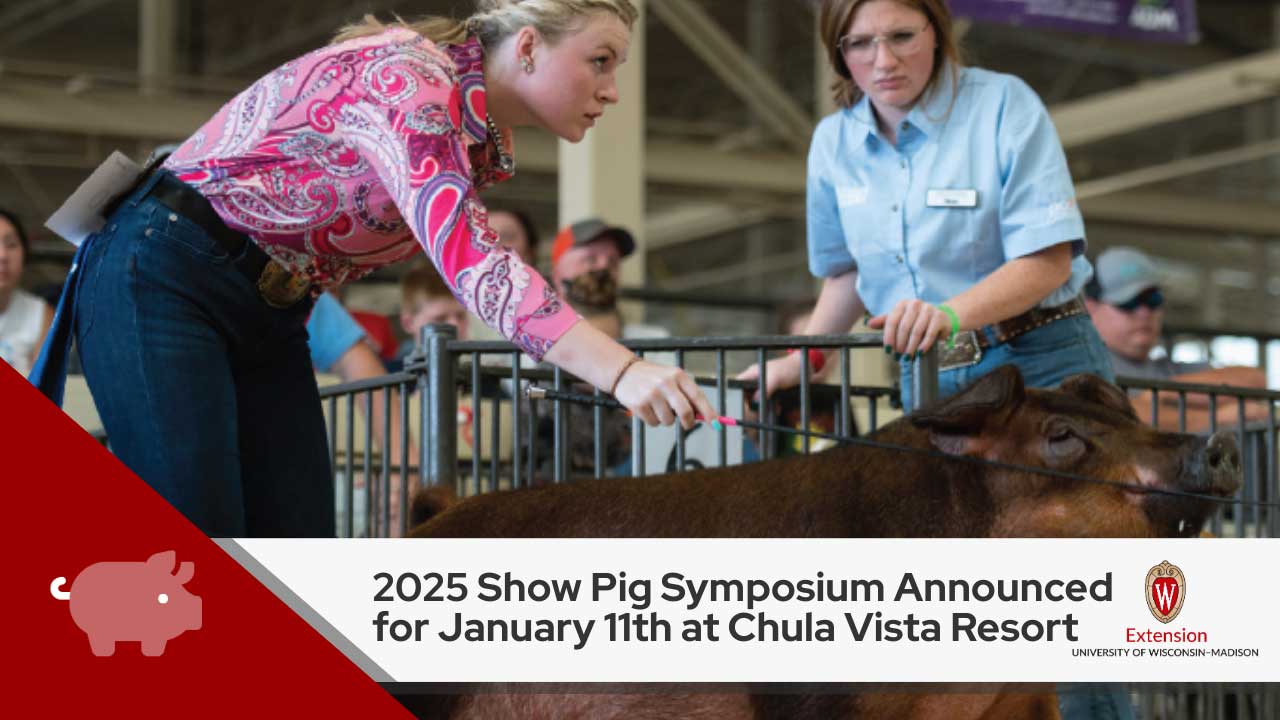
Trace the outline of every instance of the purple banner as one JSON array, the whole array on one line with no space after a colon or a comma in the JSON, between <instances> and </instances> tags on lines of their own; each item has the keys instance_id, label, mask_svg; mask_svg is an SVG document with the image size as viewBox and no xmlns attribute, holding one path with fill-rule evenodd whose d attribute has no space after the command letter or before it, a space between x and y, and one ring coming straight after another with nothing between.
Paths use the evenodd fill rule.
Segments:
<instances>
[{"instance_id":1,"label":"purple banner","mask_svg":"<svg viewBox=\"0 0 1280 720\"><path fill-rule=\"evenodd\" d=\"M1085 33L1100 33L1143 40L1194 44L1199 41L1195 0L950 0L949 4L955 16L1017 25L1038 26Z\"/></svg>"}]
</instances>

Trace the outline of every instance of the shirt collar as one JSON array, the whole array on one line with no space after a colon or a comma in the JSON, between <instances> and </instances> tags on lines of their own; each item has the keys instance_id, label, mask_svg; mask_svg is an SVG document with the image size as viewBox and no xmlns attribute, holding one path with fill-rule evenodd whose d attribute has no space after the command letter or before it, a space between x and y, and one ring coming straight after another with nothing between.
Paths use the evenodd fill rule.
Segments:
<instances>
[{"instance_id":1,"label":"shirt collar","mask_svg":"<svg viewBox=\"0 0 1280 720\"><path fill-rule=\"evenodd\" d=\"M937 85L921 98L908 114L906 121L919 130L927 137L936 136L944 127L952 109L958 89L953 83L951 69L947 66L943 66ZM956 76L957 84L960 78Z\"/></svg>"},{"instance_id":2,"label":"shirt collar","mask_svg":"<svg viewBox=\"0 0 1280 720\"><path fill-rule=\"evenodd\" d=\"M848 111L853 120L860 126L857 133L863 136L864 141L869 142L873 139L878 139L876 123L868 96L864 94L854 106Z\"/></svg>"},{"instance_id":3,"label":"shirt collar","mask_svg":"<svg viewBox=\"0 0 1280 720\"><path fill-rule=\"evenodd\" d=\"M487 96L484 80L484 50L478 38L472 37L457 45L447 45L443 48L453 61L457 75L457 82L461 93L463 130L472 143L484 143L488 137L486 120L487 116Z\"/></svg>"},{"instance_id":4,"label":"shirt collar","mask_svg":"<svg viewBox=\"0 0 1280 720\"><path fill-rule=\"evenodd\" d=\"M954 94L950 69L944 66L939 83L922 97L907 115L904 121L918 130L926 137L935 136L943 128L950 113ZM879 139L876 123L869 98L864 94L850 110L852 117L861 126L859 133L865 133L865 137Z\"/></svg>"},{"instance_id":5,"label":"shirt collar","mask_svg":"<svg viewBox=\"0 0 1280 720\"><path fill-rule=\"evenodd\" d=\"M484 49L478 38L473 36L458 44L442 46L454 64L461 101L463 132L472 147L473 158L478 157L480 165L473 165L473 173L483 186L509 179L510 175L499 170L497 152L489 142L487 103L487 94L484 75ZM506 153L514 158L513 135L509 129L500 131L500 140Z\"/></svg>"}]
</instances>

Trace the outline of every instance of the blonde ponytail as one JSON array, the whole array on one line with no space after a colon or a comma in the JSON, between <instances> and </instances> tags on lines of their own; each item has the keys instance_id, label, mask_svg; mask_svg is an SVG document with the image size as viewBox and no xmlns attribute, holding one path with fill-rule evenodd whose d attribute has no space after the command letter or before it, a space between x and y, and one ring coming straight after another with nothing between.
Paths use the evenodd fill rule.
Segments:
<instances>
[{"instance_id":1,"label":"blonde ponytail","mask_svg":"<svg viewBox=\"0 0 1280 720\"><path fill-rule=\"evenodd\" d=\"M439 45L460 44L470 35L476 35L487 49L496 47L523 27L533 26L551 45L577 29L590 14L603 12L613 14L631 29L640 15L630 0L477 0L475 13L463 21L441 16L430 16L409 22L395 15L395 22L384 23L368 13L360 21L342 27L331 42L336 43L379 34L395 27L406 28Z\"/></svg>"}]
</instances>

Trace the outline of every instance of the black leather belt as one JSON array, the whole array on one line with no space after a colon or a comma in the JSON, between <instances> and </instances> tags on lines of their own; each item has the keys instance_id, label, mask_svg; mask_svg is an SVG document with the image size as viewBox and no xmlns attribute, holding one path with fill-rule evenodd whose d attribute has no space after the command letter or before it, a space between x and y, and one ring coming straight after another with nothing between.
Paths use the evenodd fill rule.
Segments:
<instances>
[{"instance_id":1,"label":"black leather belt","mask_svg":"<svg viewBox=\"0 0 1280 720\"><path fill-rule=\"evenodd\" d=\"M307 278L289 272L271 258L248 236L232 229L223 222L207 199L198 191L166 171L158 170L160 177L144 197L149 197L199 226L227 252L232 259L234 267L254 285L265 302L272 307L280 309L291 307L309 295L311 283Z\"/></svg>"}]
</instances>

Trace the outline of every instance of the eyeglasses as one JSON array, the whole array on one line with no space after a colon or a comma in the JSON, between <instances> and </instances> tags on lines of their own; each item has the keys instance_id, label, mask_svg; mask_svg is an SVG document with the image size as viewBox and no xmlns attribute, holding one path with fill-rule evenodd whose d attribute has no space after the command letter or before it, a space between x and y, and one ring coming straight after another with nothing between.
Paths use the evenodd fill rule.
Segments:
<instances>
[{"instance_id":1,"label":"eyeglasses","mask_svg":"<svg viewBox=\"0 0 1280 720\"><path fill-rule=\"evenodd\" d=\"M848 35L839 39L837 45L847 61L862 64L870 64L874 62L877 54L877 44L886 43L891 52L900 59L914 55L924 48L924 32L931 24L927 22L918 29L900 29L880 36Z\"/></svg>"},{"instance_id":2,"label":"eyeglasses","mask_svg":"<svg viewBox=\"0 0 1280 720\"><path fill-rule=\"evenodd\" d=\"M1151 288L1141 293L1137 296L1127 302L1115 305L1116 308L1126 313L1132 313L1136 311L1139 306L1145 306L1153 311L1162 307L1165 301L1162 292L1157 288Z\"/></svg>"}]
</instances>

